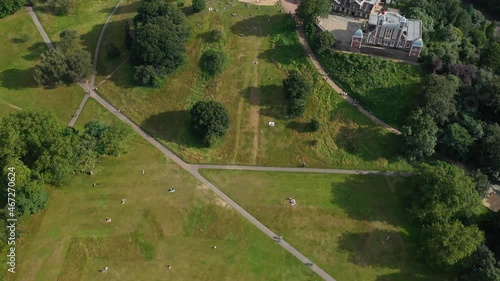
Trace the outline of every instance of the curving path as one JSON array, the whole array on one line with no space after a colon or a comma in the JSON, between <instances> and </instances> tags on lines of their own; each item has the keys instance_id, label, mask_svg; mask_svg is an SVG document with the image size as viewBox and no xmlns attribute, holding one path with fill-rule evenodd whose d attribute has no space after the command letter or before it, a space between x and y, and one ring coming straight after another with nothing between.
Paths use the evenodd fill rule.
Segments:
<instances>
[{"instance_id":1,"label":"curving path","mask_svg":"<svg viewBox=\"0 0 500 281\"><path fill-rule=\"evenodd\" d=\"M322 75L327 83L349 103L355 107L364 115L370 119L377 124L383 127L387 130L398 135L402 134L397 129L389 125L358 104L355 100L346 94L345 93L326 73L327 73L323 68L317 59L314 55L306 39L305 34L304 28L301 24L297 22L297 29L300 43L305 51L308 55L311 61L315 67ZM293 0L282 0L282 5L286 11L293 15L296 20L295 14L298 4L290 2L295 0Z\"/></svg>"},{"instance_id":2,"label":"curving path","mask_svg":"<svg viewBox=\"0 0 500 281\"><path fill-rule=\"evenodd\" d=\"M172 160L204 184L225 201L238 212L272 239L279 236L254 217L199 173L199 169L224 169L247 170L272 171L295 172L332 173L355 174L370 174L392 176L407 176L411 173L371 171L353 170L324 169L304 168L291 168L269 167L218 165L195 165L187 163L154 138L102 97L94 90L93 78L90 83L77 83L86 93L84 98L74 119L70 124L75 122L78 116L88 98L92 97L99 103L118 118L131 126L133 130ZM329 281L335 281L335 279L315 264L291 245L284 240L278 244L305 264L309 264L310 269L316 273L323 279ZM28 6L27 10L44 41L50 49L54 48L32 8ZM120 1L111 13L106 22L100 35L96 48L94 60L94 69L96 69L97 61L97 56L104 30L107 24L122 1Z\"/></svg>"}]
</instances>

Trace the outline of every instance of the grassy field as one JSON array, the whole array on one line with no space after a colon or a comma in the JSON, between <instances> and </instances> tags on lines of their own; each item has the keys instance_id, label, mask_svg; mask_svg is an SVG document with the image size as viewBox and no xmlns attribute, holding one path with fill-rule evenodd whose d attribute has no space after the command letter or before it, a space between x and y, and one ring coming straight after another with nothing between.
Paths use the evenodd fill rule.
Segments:
<instances>
[{"instance_id":1,"label":"grassy field","mask_svg":"<svg viewBox=\"0 0 500 281\"><path fill-rule=\"evenodd\" d=\"M179 280L318 280L308 268L285 251L188 174L139 137L134 137L129 146L129 153L120 158L104 158L93 176L75 176L61 189L50 189L49 207L46 211L33 217L27 222L17 251L18 265L16 274L8 274L7 280L27 281L80 280ZM86 106L78 127L94 118L111 122L117 121L92 100ZM97 271L106 265L110 271L104 275ZM175 193L167 193L169 187L177 188ZM111 223L103 222L106 217L113 218ZM126 204L120 204L121 198L126 198ZM92 183L101 183L95 189ZM140 174L142 169L146 171L145 175Z\"/></svg>"},{"instance_id":2,"label":"grassy field","mask_svg":"<svg viewBox=\"0 0 500 281\"><path fill-rule=\"evenodd\" d=\"M422 261L418 260L414 249L416 229L407 223L404 210L405 205L401 198L402 191L412 179L396 178L388 178L381 176L331 175L319 174L289 173L245 171L204 170L200 172L249 212L309 258L338 280L347 281L412 281L451 280L421 265ZM289 197L295 198L297 205L292 207L288 202Z\"/></svg>"},{"instance_id":3,"label":"grassy field","mask_svg":"<svg viewBox=\"0 0 500 281\"><path fill-rule=\"evenodd\" d=\"M3 37L0 43L0 116L23 109L36 107L49 109L54 111L63 122L69 122L83 96L83 92L75 85L60 87L53 89L43 89L39 87L33 78L33 73L34 67L39 59L41 53L48 49L43 42L41 37L33 23L31 18L23 9L13 15L0 19L0 33Z\"/></svg>"},{"instance_id":4,"label":"grassy field","mask_svg":"<svg viewBox=\"0 0 500 281\"><path fill-rule=\"evenodd\" d=\"M399 170L410 170L410 166L398 156L398 139L370 121L345 102L329 88L309 62L298 42L294 24L289 15L280 12L278 7L258 7L238 2L223 4L211 2L207 6L214 7L213 11L206 10L198 14L190 14L189 7L185 9L194 33L187 46L187 63L170 77L162 89L139 88L132 84L132 67L128 64L123 65L108 82L99 87L100 93L135 121L187 161L191 162L232 163L258 165L293 166L306 161L307 166ZM197 100L214 99L220 101L229 109L231 124L225 140L209 149L202 146L200 141L193 137L189 129L189 109ZM314 83L314 94L311 98L305 115L300 119L286 119L281 82L289 69L298 69ZM222 75L212 80L204 80L198 69L198 61L203 51L214 46L221 47L230 55L230 65ZM120 8L120 15L107 30L111 40L116 40L123 49L123 31L126 20L132 17L135 4ZM112 61L102 58L97 81L101 80L126 58L126 51L121 58ZM225 33L222 42L208 42L208 33L216 27ZM323 123L321 130L314 133L309 130L309 122L314 116ZM274 127L267 126L270 121L276 122ZM232 17L231 13L243 16Z\"/></svg>"},{"instance_id":5,"label":"grassy field","mask_svg":"<svg viewBox=\"0 0 500 281\"><path fill-rule=\"evenodd\" d=\"M353 97L359 101L362 106L371 111L378 117L390 125L400 128L404 123L409 112L416 108L422 98L424 72L422 67L403 63L399 63L380 58L354 54L346 54L334 52L329 57L323 56L319 56L320 61L325 69L335 81Z\"/></svg>"}]
</instances>

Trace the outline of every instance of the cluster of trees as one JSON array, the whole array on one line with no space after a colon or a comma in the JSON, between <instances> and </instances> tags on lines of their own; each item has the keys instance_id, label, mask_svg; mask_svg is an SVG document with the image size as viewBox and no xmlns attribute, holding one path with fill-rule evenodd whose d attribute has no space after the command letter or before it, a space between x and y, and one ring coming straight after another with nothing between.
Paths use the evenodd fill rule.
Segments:
<instances>
[{"instance_id":1,"label":"cluster of trees","mask_svg":"<svg viewBox=\"0 0 500 281\"><path fill-rule=\"evenodd\" d=\"M216 101L199 101L194 104L190 111L191 121L191 126L193 130L203 141L205 145L210 146L225 135L229 126L229 115L225 107L220 103Z\"/></svg>"},{"instance_id":2,"label":"cluster of trees","mask_svg":"<svg viewBox=\"0 0 500 281\"><path fill-rule=\"evenodd\" d=\"M171 3L161 0L144 0L138 10L138 12L134 19L128 22L126 26L126 43L130 50L130 58L131 62L134 66L134 79L138 84L146 86L160 86L166 76L182 65L185 59L185 44L190 35L190 28L187 19L180 9Z\"/></svg>"},{"instance_id":3,"label":"cluster of trees","mask_svg":"<svg viewBox=\"0 0 500 281\"><path fill-rule=\"evenodd\" d=\"M287 100L287 114L291 117L299 117L305 112L306 106L307 101L312 92L312 88L310 82L302 74L295 70L290 70L287 78L283 80L283 86L286 102Z\"/></svg>"},{"instance_id":4,"label":"cluster of trees","mask_svg":"<svg viewBox=\"0 0 500 281\"><path fill-rule=\"evenodd\" d=\"M113 126L107 125L99 121L93 121L86 124L83 133L61 123L53 113L42 110L24 110L17 113L8 115L0 120L0 171L2 175L0 182L3 186L7 186L7 173L12 172L10 167L14 167L16 186L16 211L20 218L36 213L48 206L48 195L44 185L62 186L67 177L74 173L88 173L95 169L95 164L102 155L119 155L126 152L124 145L131 135L131 130L123 124ZM0 224L4 223L5 209L0 212ZM2 207L7 204L7 199L2 195ZM2 239L0 243L4 243L7 239ZM1 235L5 235L2 230ZM0 248L5 245L0 244Z\"/></svg>"},{"instance_id":5,"label":"cluster of trees","mask_svg":"<svg viewBox=\"0 0 500 281\"><path fill-rule=\"evenodd\" d=\"M34 72L34 78L40 86L54 87L66 83L81 82L92 74L93 70L91 60L91 56L89 52L81 48L78 37L78 35L75 30L67 29L60 33L60 42L56 45L56 49L44 52L41 56L41 64L36 66Z\"/></svg>"},{"instance_id":6,"label":"cluster of trees","mask_svg":"<svg viewBox=\"0 0 500 281\"><path fill-rule=\"evenodd\" d=\"M328 14L331 8L331 0L302 0L296 12L297 16L307 23L314 23L317 17L324 17L328 16Z\"/></svg>"},{"instance_id":7,"label":"cluster of trees","mask_svg":"<svg viewBox=\"0 0 500 281\"><path fill-rule=\"evenodd\" d=\"M0 1L0 18L1 18L14 13L20 9L26 2L26 0L4 0Z\"/></svg>"},{"instance_id":8,"label":"cluster of trees","mask_svg":"<svg viewBox=\"0 0 500 281\"><path fill-rule=\"evenodd\" d=\"M409 207L408 209L410 218L415 222L423 226L420 237L420 250L426 261L431 266L444 268L456 268L461 270L463 280L473 280L496 281L500 276L500 269L491 251L484 244L484 234L477 225L472 223L480 212L481 199L475 188L474 179L466 175L463 170L443 162L438 162L434 165L424 164L419 166L415 184L410 190L408 196ZM484 278L480 280L479 276L491 276L491 279Z\"/></svg>"}]
</instances>

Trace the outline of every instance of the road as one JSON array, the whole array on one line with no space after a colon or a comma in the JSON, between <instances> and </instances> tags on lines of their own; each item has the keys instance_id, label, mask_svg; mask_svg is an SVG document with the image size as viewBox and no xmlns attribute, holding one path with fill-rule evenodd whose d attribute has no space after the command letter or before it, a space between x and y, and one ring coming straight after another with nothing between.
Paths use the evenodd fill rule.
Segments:
<instances>
[{"instance_id":1,"label":"road","mask_svg":"<svg viewBox=\"0 0 500 281\"><path fill-rule=\"evenodd\" d=\"M199 173L199 169L224 169L247 170L274 171L299 172L328 173L359 174L394 175L404 176L410 174L406 173L373 171L351 170L325 169L303 168L260 167L250 166L197 165L187 163L150 135L110 103L103 98L94 90L92 83L77 83L84 90L86 94L77 113L81 112L86 101L91 97L122 121L130 125L134 131L169 158L191 174L210 189L233 208L258 228L270 238L275 239L278 235L271 230L254 217ZM315 264L291 245L284 240L278 244L305 264L312 264L309 268L323 279L329 281L335 281L335 279ZM27 9L43 39L50 50L54 48L49 38L40 23L32 8L28 7ZM103 34L104 31L101 31L95 53L97 56ZM107 24L110 20L112 15L116 10L121 1L114 9L104 25L103 30L105 29ZM96 69L97 60L94 56L94 69ZM72 123L77 120L75 117Z\"/></svg>"},{"instance_id":2,"label":"road","mask_svg":"<svg viewBox=\"0 0 500 281\"><path fill-rule=\"evenodd\" d=\"M304 50L309 57L314 66L323 76L325 80L336 92L340 94L343 99L352 105L357 108L357 110L377 124L383 127L392 133L399 135L402 133L386 123L358 104L354 99L347 95L344 95L345 91L342 90L327 74L317 59L314 55L306 39L306 38L303 26L297 22L297 31L299 36L299 40ZM289 1L293 1L294 0L282 0L282 5L286 11L295 16L295 12L298 6L298 4Z\"/></svg>"}]
</instances>

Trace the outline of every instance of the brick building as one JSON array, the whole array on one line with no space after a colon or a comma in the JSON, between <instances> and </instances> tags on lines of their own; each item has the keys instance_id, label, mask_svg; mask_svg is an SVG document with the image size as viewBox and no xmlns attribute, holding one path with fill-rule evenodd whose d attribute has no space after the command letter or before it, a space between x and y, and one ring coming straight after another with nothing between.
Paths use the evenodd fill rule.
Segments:
<instances>
[{"instance_id":1,"label":"brick building","mask_svg":"<svg viewBox=\"0 0 500 281\"><path fill-rule=\"evenodd\" d=\"M380 0L332 0L332 12L339 13L354 17L365 18L369 18L370 14L372 14L376 5L377 5Z\"/></svg>"}]
</instances>

